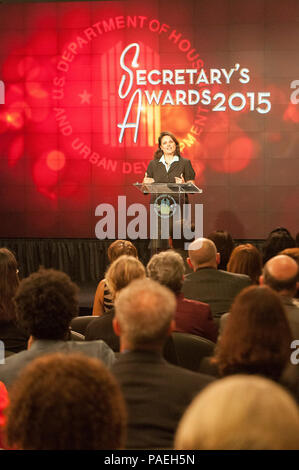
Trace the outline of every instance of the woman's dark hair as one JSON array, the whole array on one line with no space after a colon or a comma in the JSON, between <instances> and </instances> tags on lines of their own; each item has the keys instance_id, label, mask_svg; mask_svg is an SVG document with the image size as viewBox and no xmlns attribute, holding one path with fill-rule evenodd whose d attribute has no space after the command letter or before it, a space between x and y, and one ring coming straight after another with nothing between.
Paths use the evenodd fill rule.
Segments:
<instances>
[{"instance_id":1,"label":"woman's dark hair","mask_svg":"<svg viewBox=\"0 0 299 470\"><path fill-rule=\"evenodd\" d=\"M291 331L287 320L282 302L278 294L266 286L250 286L239 293L233 304L223 332L219 339L215 355L212 361L217 364L219 373L222 376L238 373L259 374L274 380L279 379L290 357L290 344L292 340Z\"/></svg>"},{"instance_id":2,"label":"woman's dark hair","mask_svg":"<svg viewBox=\"0 0 299 470\"><path fill-rule=\"evenodd\" d=\"M243 244L235 247L231 254L229 261L227 265L227 271L232 273L245 274L249 276L254 284L258 284L259 280L262 270L262 259L261 254L257 248L251 244Z\"/></svg>"},{"instance_id":3,"label":"woman's dark hair","mask_svg":"<svg viewBox=\"0 0 299 470\"><path fill-rule=\"evenodd\" d=\"M213 241L217 249L220 254L220 262L217 269L227 270L227 264L229 260L231 254L234 248L234 242L232 237L230 233L226 231L221 230L217 230L210 233L207 238Z\"/></svg>"},{"instance_id":4,"label":"woman's dark hair","mask_svg":"<svg viewBox=\"0 0 299 470\"><path fill-rule=\"evenodd\" d=\"M163 153L162 149L161 148L161 143L162 139L164 136L168 136L173 140L176 145L176 149L175 154L180 157L181 156L180 152L180 148L179 143L175 136L169 132L161 132L158 139L158 148L155 153L154 155L154 159L159 159L162 157Z\"/></svg>"},{"instance_id":5,"label":"woman's dark hair","mask_svg":"<svg viewBox=\"0 0 299 470\"><path fill-rule=\"evenodd\" d=\"M15 320L15 306L13 300L15 294L19 284L19 280L17 266L17 262L15 257L11 251L6 248L0 248L0 323L7 323L11 321Z\"/></svg>"},{"instance_id":6,"label":"woman's dark hair","mask_svg":"<svg viewBox=\"0 0 299 470\"><path fill-rule=\"evenodd\" d=\"M6 438L9 446L22 450L96 450L119 449L124 448L126 428L126 413L124 400L119 386L109 370L97 359L88 357L82 354L65 354L57 353L41 357L33 361L23 370L10 391L10 405L7 410Z\"/></svg>"},{"instance_id":7,"label":"woman's dark hair","mask_svg":"<svg viewBox=\"0 0 299 470\"><path fill-rule=\"evenodd\" d=\"M278 254L283 250L287 248L292 248L296 246L296 242L295 241L288 230L282 227L277 227L279 228L273 230L269 235L262 248L263 256L263 265L270 259Z\"/></svg>"}]
</instances>

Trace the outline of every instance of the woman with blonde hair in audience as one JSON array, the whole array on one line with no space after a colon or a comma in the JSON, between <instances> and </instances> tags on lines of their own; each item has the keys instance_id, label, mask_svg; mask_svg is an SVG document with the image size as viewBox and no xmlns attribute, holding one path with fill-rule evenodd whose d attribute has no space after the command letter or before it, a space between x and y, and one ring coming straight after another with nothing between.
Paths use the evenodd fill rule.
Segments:
<instances>
[{"instance_id":1,"label":"woman with blonde hair in audience","mask_svg":"<svg viewBox=\"0 0 299 470\"><path fill-rule=\"evenodd\" d=\"M16 353L26 349L27 348L28 336L16 323L16 318L15 305L13 299L19 285L19 279L16 259L13 253L6 248L0 248L0 340L4 343L6 351Z\"/></svg>"},{"instance_id":2,"label":"woman with blonde hair in audience","mask_svg":"<svg viewBox=\"0 0 299 470\"><path fill-rule=\"evenodd\" d=\"M100 316L104 314L109 312L113 307L113 301L111 293L107 285L106 279L104 278L98 284L94 299L92 315L96 316ZM110 264L114 262L118 257L124 255L133 256L138 259L138 255L136 247L129 241L125 240L116 240L109 246L107 254Z\"/></svg>"},{"instance_id":3,"label":"woman with blonde hair in audience","mask_svg":"<svg viewBox=\"0 0 299 470\"><path fill-rule=\"evenodd\" d=\"M260 253L258 249L250 243L244 244L235 247L230 256L229 261L227 265L227 271L233 273L241 274L245 274L249 276L254 284L258 285L259 281L259 277L262 271L262 258Z\"/></svg>"},{"instance_id":4,"label":"woman with blonde hair in audience","mask_svg":"<svg viewBox=\"0 0 299 470\"><path fill-rule=\"evenodd\" d=\"M256 376L236 375L219 380L208 385L193 401L184 414L179 424L175 439L175 449L183 450L299 450L299 410L293 398L279 385L267 379Z\"/></svg>"},{"instance_id":5,"label":"woman with blonde hair in audience","mask_svg":"<svg viewBox=\"0 0 299 470\"><path fill-rule=\"evenodd\" d=\"M144 267L138 259L132 256L122 255L115 260L110 266L106 272L105 279L113 300L119 291L130 283L133 279L142 279L146 277L146 272ZM119 352L119 338L114 332L112 324L112 321L114 317L114 306L109 312L102 316L91 321L87 327L85 334L85 338L87 341L100 339L106 342L115 352Z\"/></svg>"}]
</instances>

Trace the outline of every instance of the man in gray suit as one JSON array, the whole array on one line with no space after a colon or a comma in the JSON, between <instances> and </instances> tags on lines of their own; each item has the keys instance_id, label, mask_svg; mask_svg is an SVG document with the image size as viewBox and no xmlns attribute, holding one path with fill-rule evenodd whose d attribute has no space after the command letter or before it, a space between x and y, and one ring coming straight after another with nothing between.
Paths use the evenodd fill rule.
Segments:
<instances>
[{"instance_id":1,"label":"man in gray suit","mask_svg":"<svg viewBox=\"0 0 299 470\"><path fill-rule=\"evenodd\" d=\"M230 273L222 270L217 270L217 266L220 261L220 256L213 241L205 238L198 238L189 245L189 255L188 262L194 271L185 277L182 291L186 298L202 301L209 304L214 318L216 319L229 310L232 303L237 294L244 288L251 284L250 278L246 275Z\"/></svg>"},{"instance_id":2,"label":"man in gray suit","mask_svg":"<svg viewBox=\"0 0 299 470\"><path fill-rule=\"evenodd\" d=\"M35 358L49 353L58 352L72 353L79 352L102 360L107 366L111 366L115 359L113 351L102 340L89 342L79 341L70 341L70 322L78 313L78 288L65 273L50 269L41 269L37 272L32 274L27 278L21 281L15 297L17 321L30 336L28 344L28 350L22 351L5 359L5 364L0 364L0 380L8 387L12 384L22 369Z\"/></svg>"},{"instance_id":3,"label":"man in gray suit","mask_svg":"<svg viewBox=\"0 0 299 470\"><path fill-rule=\"evenodd\" d=\"M202 388L213 380L211 377L169 364L162 358L162 348L167 338L174 326L174 315L176 307L176 300L174 294L167 288L152 280L136 280L120 291L115 303L115 316L113 322L115 331L120 337L120 354L117 361L112 366L111 370L120 384L126 401L128 412L128 429L126 449L143 449L172 448L174 434L179 421L183 413L194 397Z\"/></svg>"},{"instance_id":4,"label":"man in gray suit","mask_svg":"<svg viewBox=\"0 0 299 470\"><path fill-rule=\"evenodd\" d=\"M269 286L279 294L285 307L286 312L294 339L299 339L299 302L294 297L299 287L299 267L295 260L286 255L277 255L269 260L264 267L262 276L260 278L260 284L264 284Z\"/></svg>"}]
</instances>

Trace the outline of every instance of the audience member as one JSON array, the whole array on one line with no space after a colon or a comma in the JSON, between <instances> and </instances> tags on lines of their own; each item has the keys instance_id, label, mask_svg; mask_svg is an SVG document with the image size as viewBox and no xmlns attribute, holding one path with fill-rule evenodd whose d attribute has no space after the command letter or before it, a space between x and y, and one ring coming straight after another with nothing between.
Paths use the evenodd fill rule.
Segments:
<instances>
[{"instance_id":1,"label":"audience member","mask_svg":"<svg viewBox=\"0 0 299 470\"><path fill-rule=\"evenodd\" d=\"M288 248L284 250L283 250L278 254L282 255L286 255L290 257L296 261L299 267L299 247L295 247L293 248ZM297 298L299 294L299 291L297 293L298 295L296 296Z\"/></svg>"},{"instance_id":2,"label":"audience member","mask_svg":"<svg viewBox=\"0 0 299 470\"><path fill-rule=\"evenodd\" d=\"M123 448L125 439L126 417L125 404L119 387L114 377L99 360L86 357L80 354L65 355L56 353L35 360L23 370L21 375L12 388L10 394L10 403L7 414L6 434L9 445L20 450L103 450Z\"/></svg>"},{"instance_id":3,"label":"audience member","mask_svg":"<svg viewBox=\"0 0 299 470\"><path fill-rule=\"evenodd\" d=\"M296 248L289 248L282 251L278 254L290 256L292 258L297 262L297 263L299 267L299 247L294 247ZM295 299L299 299L299 288L297 288L297 292L294 296Z\"/></svg>"},{"instance_id":4,"label":"audience member","mask_svg":"<svg viewBox=\"0 0 299 470\"><path fill-rule=\"evenodd\" d=\"M278 253L287 248L292 248L296 246L295 241L288 230L282 227L279 227L271 232L268 237L264 243L262 248L263 254L263 265L271 258L279 254Z\"/></svg>"},{"instance_id":5,"label":"audience member","mask_svg":"<svg viewBox=\"0 0 299 470\"><path fill-rule=\"evenodd\" d=\"M218 269L225 270L227 269L227 264L229 260L231 254L234 248L234 242L232 237L230 233L226 231L220 230L215 231L210 233L207 238L213 241L216 247L217 251L220 255L220 259L218 265Z\"/></svg>"},{"instance_id":6,"label":"audience member","mask_svg":"<svg viewBox=\"0 0 299 470\"><path fill-rule=\"evenodd\" d=\"M113 321L116 333L120 336L121 354L113 366L112 370L120 384L127 404L128 412L128 438L126 448L132 449L171 448L174 434L177 424L182 414L193 398L195 394L214 379L167 363L162 357L161 352L166 339L173 329L176 300L174 294L167 288L151 280L136 280L120 292L116 299L115 304L116 315Z\"/></svg>"},{"instance_id":7,"label":"audience member","mask_svg":"<svg viewBox=\"0 0 299 470\"><path fill-rule=\"evenodd\" d=\"M233 273L244 274L248 275L251 279L253 284L258 284L262 269L262 258L260 253L258 249L250 243L244 244L235 247L231 254L229 261L227 265L227 271Z\"/></svg>"},{"instance_id":8,"label":"audience member","mask_svg":"<svg viewBox=\"0 0 299 470\"><path fill-rule=\"evenodd\" d=\"M216 365L215 374L221 376L240 373L257 374L279 381L285 368L289 362L290 356L290 346L292 339L291 331L287 320L282 302L279 295L267 286L251 286L239 293L234 302L216 347L215 356L211 359L211 363ZM213 369L200 368L211 374Z\"/></svg>"},{"instance_id":9,"label":"audience member","mask_svg":"<svg viewBox=\"0 0 299 470\"><path fill-rule=\"evenodd\" d=\"M106 279L104 277L99 283L95 295L93 307L92 315L96 316L100 316L104 314L109 312L113 307L113 302L112 295L107 285ZM123 240L116 240L109 246L107 254L110 264L114 261L120 256L125 255L132 256L138 258L137 250L133 244L129 241Z\"/></svg>"},{"instance_id":10,"label":"audience member","mask_svg":"<svg viewBox=\"0 0 299 470\"><path fill-rule=\"evenodd\" d=\"M284 250L279 253L281 255L285 255L289 256L294 259L297 263L299 266L299 247L295 247L293 248L288 248Z\"/></svg>"},{"instance_id":11,"label":"audience member","mask_svg":"<svg viewBox=\"0 0 299 470\"><path fill-rule=\"evenodd\" d=\"M13 299L19 284L18 272L16 259L12 252L6 248L0 248L0 340L5 344L5 351L16 353L27 348L28 336L23 330L16 325L16 318L15 307Z\"/></svg>"},{"instance_id":12,"label":"audience member","mask_svg":"<svg viewBox=\"0 0 299 470\"><path fill-rule=\"evenodd\" d=\"M169 288L176 296L177 305L175 315L175 331L189 333L201 336L215 342L217 338L217 328L213 320L209 305L202 302L186 299L181 292L184 278L184 265L183 258L177 253L170 250L153 256L147 266L147 273L150 278Z\"/></svg>"},{"instance_id":13,"label":"audience member","mask_svg":"<svg viewBox=\"0 0 299 470\"><path fill-rule=\"evenodd\" d=\"M105 279L111 293L113 301L114 300L118 292L132 281L136 279L144 279L146 276L146 272L144 267L140 261L132 256L122 255L115 260L110 266L106 274ZM86 329L85 336L86 341L101 339L107 343L115 352L119 352L120 345L119 342L119 338L114 332L112 323L115 313L114 307L112 308L109 313L95 319L90 322Z\"/></svg>"},{"instance_id":14,"label":"audience member","mask_svg":"<svg viewBox=\"0 0 299 470\"><path fill-rule=\"evenodd\" d=\"M265 265L263 270L263 274L260 279L260 283L268 286L278 293L284 306L291 330L292 330L293 339L299 339L299 303L294 298L299 287L299 267L296 261L287 255L277 255L269 260Z\"/></svg>"},{"instance_id":15,"label":"audience member","mask_svg":"<svg viewBox=\"0 0 299 470\"><path fill-rule=\"evenodd\" d=\"M230 273L221 270L217 270L217 266L220 257L215 245L212 241L205 238L200 238L189 244L189 256L188 261L192 267L194 272L186 276L183 285L182 291L186 298L202 301L209 304L214 318L221 316L224 313L229 311L232 302L237 294L245 287L251 284L251 280L247 275Z\"/></svg>"},{"instance_id":16,"label":"audience member","mask_svg":"<svg viewBox=\"0 0 299 470\"><path fill-rule=\"evenodd\" d=\"M114 352L102 341L87 342L81 341L68 341L70 334L70 322L78 313L78 288L65 273L53 270L41 269L37 272L32 274L21 282L15 296L17 321L29 336L28 350L22 351L7 358L6 363L0 366L0 378L8 387L15 380L21 369L35 358L48 353L57 351L66 352L79 352L102 359L104 363L110 366L114 360Z\"/></svg>"},{"instance_id":17,"label":"audience member","mask_svg":"<svg viewBox=\"0 0 299 470\"><path fill-rule=\"evenodd\" d=\"M175 448L181 450L189 450L193 449L204 450L299 450L299 409L291 396L279 385L267 379L255 376L238 375L222 379L211 384L196 397L185 413L178 427L175 440Z\"/></svg>"}]
</instances>

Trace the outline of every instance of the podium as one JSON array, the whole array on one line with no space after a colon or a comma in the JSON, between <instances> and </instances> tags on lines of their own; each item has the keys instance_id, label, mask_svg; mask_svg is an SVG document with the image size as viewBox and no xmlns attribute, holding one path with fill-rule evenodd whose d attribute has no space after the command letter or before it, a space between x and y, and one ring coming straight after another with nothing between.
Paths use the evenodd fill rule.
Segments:
<instances>
[{"instance_id":1,"label":"podium","mask_svg":"<svg viewBox=\"0 0 299 470\"><path fill-rule=\"evenodd\" d=\"M149 184L141 183L135 183L132 185L145 194L176 194L183 195L190 194L201 193L204 191L192 183L153 183Z\"/></svg>"},{"instance_id":2,"label":"podium","mask_svg":"<svg viewBox=\"0 0 299 470\"><path fill-rule=\"evenodd\" d=\"M183 224L188 218L191 226L191 214L186 215L190 205L188 204L188 194L200 194L204 191L192 183L134 183L133 185L145 195L151 194L150 214L151 240L150 246L152 254L168 248L168 241L173 232L175 224Z\"/></svg>"}]
</instances>

